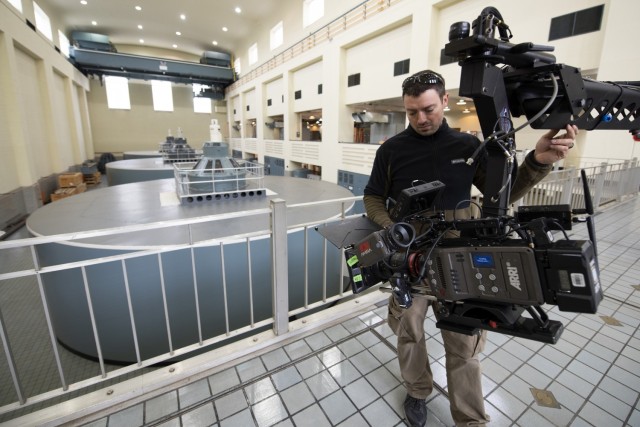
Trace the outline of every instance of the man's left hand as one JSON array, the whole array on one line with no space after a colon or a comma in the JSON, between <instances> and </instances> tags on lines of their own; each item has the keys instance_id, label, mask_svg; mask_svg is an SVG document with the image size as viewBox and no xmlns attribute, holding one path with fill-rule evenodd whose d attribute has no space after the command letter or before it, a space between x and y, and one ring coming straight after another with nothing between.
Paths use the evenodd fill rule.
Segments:
<instances>
[{"instance_id":1,"label":"man's left hand","mask_svg":"<svg viewBox=\"0 0 640 427\"><path fill-rule=\"evenodd\" d=\"M536 146L534 155L537 162L543 164L551 164L566 157L568 150L574 147L575 143L575 139L578 133L578 129L576 125L567 125L565 134L554 136L561 130L557 129L553 129L544 134L537 143Z\"/></svg>"}]
</instances>

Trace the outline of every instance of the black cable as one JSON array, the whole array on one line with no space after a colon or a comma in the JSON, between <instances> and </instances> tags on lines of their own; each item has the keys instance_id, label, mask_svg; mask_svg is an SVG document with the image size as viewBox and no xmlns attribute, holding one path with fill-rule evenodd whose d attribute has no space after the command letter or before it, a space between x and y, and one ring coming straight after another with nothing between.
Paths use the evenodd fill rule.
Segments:
<instances>
[{"instance_id":1,"label":"black cable","mask_svg":"<svg viewBox=\"0 0 640 427\"><path fill-rule=\"evenodd\" d=\"M495 138L496 142L505 150L500 141L505 139L513 135L527 126L536 121L547 111L556 100L558 93L558 84L553 73L550 73L550 77L553 84L553 92L551 97L545 106L535 115L517 128L503 134L496 138L496 135L501 132L494 132L482 142L469 159L467 159L467 164L472 165L475 161L475 159L483 147L489 142L491 138ZM494 130L500 120L499 118L494 126Z\"/></svg>"},{"instance_id":2,"label":"black cable","mask_svg":"<svg viewBox=\"0 0 640 427\"><path fill-rule=\"evenodd\" d=\"M438 243L442 238L451 228L447 228L438 236L431 246L425 258L421 268L418 276L415 281L411 281L408 283L412 286L417 284L423 280L426 269L428 259L430 258L434 248L436 247Z\"/></svg>"},{"instance_id":3,"label":"black cable","mask_svg":"<svg viewBox=\"0 0 640 427\"><path fill-rule=\"evenodd\" d=\"M456 212L459 208L460 205L464 203L474 204L479 210L480 212L481 217L483 213L483 210L481 206L476 202L471 199L466 199L458 202L454 208L454 216L453 221L456 221Z\"/></svg>"},{"instance_id":4,"label":"black cable","mask_svg":"<svg viewBox=\"0 0 640 427\"><path fill-rule=\"evenodd\" d=\"M510 185L513 172L513 163L510 158L509 162L512 164L511 169L508 173L508 176L506 181L504 185L498 190L497 194L491 197L491 201L495 203L499 200L500 195L506 190L507 186L509 186Z\"/></svg>"},{"instance_id":5,"label":"black cable","mask_svg":"<svg viewBox=\"0 0 640 427\"><path fill-rule=\"evenodd\" d=\"M550 219L549 222L558 226L560 231L562 232L565 238L565 240L570 240L566 231L559 221L555 219Z\"/></svg>"}]
</instances>

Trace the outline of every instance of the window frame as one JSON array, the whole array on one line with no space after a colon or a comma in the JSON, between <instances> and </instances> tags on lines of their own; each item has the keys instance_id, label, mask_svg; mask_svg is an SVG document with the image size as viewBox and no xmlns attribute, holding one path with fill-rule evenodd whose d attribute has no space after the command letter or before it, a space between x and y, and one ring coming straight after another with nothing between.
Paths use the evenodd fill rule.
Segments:
<instances>
[{"instance_id":1,"label":"window frame","mask_svg":"<svg viewBox=\"0 0 640 427\"><path fill-rule=\"evenodd\" d=\"M284 40L283 39L284 36L283 33L283 21L279 21L270 31L270 48L272 51L283 45Z\"/></svg>"},{"instance_id":2,"label":"window frame","mask_svg":"<svg viewBox=\"0 0 640 427\"><path fill-rule=\"evenodd\" d=\"M304 0L303 7L303 28L306 28L316 22L324 16L324 0Z\"/></svg>"},{"instance_id":3,"label":"window frame","mask_svg":"<svg viewBox=\"0 0 640 427\"><path fill-rule=\"evenodd\" d=\"M248 62L250 66L256 64L258 61L258 46L256 42L249 47L247 52L248 56Z\"/></svg>"},{"instance_id":4,"label":"window frame","mask_svg":"<svg viewBox=\"0 0 640 427\"><path fill-rule=\"evenodd\" d=\"M131 110L130 96L129 92L128 81L127 77L115 76L104 76L105 91L106 91L108 109Z\"/></svg>"},{"instance_id":5,"label":"window frame","mask_svg":"<svg viewBox=\"0 0 640 427\"><path fill-rule=\"evenodd\" d=\"M20 0L7 0L9 4L10 4L21 13L23 13L23 8L22 1Z\"/></svg>"},{"instance_id":6,"label":"window frame","mask_svg":"<svg viewBox=\"0 0 640 427\"><path fill-rule=\"evenodd\" d=\"M51 21L49 17L43 9L33 0L33 4L35 19L36 29L48 39L53 42L53 34L52 30Z\"/></svg>"},{"instance_id":7,"label":"window frame","mask_svg":"<svg viewBox=\"0 0 640 427\"><path fill-rule=\"evenodd\" d=\"M173 97L172 88L173 86L171 82L166 80L151 80L152 94L154 111L167 112L174 112Z\"/></svg>"}]
</instances>

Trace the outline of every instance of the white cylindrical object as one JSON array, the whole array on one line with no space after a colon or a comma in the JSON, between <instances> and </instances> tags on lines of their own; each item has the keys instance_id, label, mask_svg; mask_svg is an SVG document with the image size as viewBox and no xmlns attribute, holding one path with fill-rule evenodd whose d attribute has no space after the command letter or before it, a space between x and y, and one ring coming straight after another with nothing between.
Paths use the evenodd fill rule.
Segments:
<instances>
[{"instance_id":1,"label":"white cylindrical object","mask_svg":"<svg viewBox=\"0 0 640 427\"><path fill-rule=\"evenodd\" d=\"M217 119L211 119L210 130L210 141L213 142L221 142L222 140L222 135L220 131L220 127L218 123Z\"/></svg>"}]
</instances>

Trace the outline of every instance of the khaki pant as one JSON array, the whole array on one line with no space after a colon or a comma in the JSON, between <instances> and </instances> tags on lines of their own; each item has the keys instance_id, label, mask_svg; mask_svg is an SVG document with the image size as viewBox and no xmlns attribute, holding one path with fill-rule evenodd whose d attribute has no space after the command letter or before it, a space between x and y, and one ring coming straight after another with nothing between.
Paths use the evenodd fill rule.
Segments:
<instances>
[{"instance_id":1,"label":"khaki pant","mask_svg":"<svg viewBox=\"0 0 640 427\"><path fill-rule=\"evenodd\" d=\"M481 372L478 354L483 350L486 339L486 331L482 331L481 336L472 336L441 330L445 348L447 380L451 414L456 426L482 426L490 420L484 409L484 400L481 385ZM428 358L424 328L424 323L429 306L434 302L422 297L415 297L409 310L398 307L395 297L390 297L388 322L398 339L398 358L401 372L409 395L415 398L426 399L433 390L433 378Z\"/></svg>"}]
</instances>

